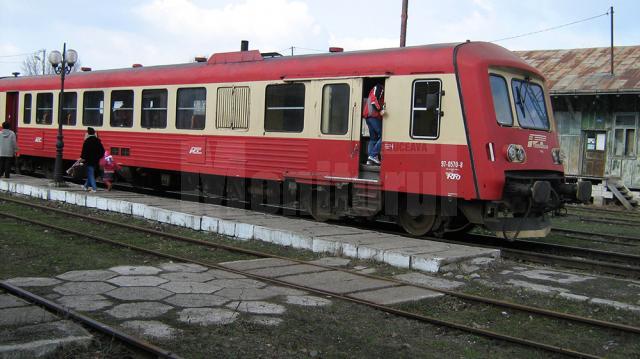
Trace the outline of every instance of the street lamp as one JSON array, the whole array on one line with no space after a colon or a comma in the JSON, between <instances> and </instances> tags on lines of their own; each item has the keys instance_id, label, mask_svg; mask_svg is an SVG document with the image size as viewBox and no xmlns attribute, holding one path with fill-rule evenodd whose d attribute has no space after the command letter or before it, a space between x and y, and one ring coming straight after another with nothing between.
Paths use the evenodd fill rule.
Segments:
<instances>
[{"instance_id":1,"label":"street lamp","mask_svg":"<svg viewBox=\"0 0 640 359\"><path fill-rule=\"evenodd\" d=\"M73 66L76 62L78 56L76 51L71 49L66 50L66 43L64 43L62 53L55 50L50 53L48 58L56 74L60 74L61 80L61 87L58 104L58 130L56 146L56 153L54 175L54 186L64 186L63 173L63 151L64 145L62 128L64 97L64 85L65 75L70 73Z\"/></svg>"}]
</instances>

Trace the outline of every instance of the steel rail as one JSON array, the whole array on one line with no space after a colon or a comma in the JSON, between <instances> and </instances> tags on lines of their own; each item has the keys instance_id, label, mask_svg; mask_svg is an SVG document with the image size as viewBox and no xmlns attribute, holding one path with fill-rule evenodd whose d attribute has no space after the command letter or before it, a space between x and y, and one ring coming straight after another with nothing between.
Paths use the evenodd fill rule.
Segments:
<instances>
[{"instance_id":1,"label":"steel rail","mask_svg":"<svg viewBox=\"0 0 640 359\"><path fill-rule=\"evenodd\" d=\"M433 291L459 298L521 311L561 319L638 334L640 334L640 327L635 327L566 313L558 312L542 308L529 306L511 302L443 289L396 279L361 273L353 271L286 257L247 249L223 244L219 244L146 228L105 219L98 218L64 210L8 198L0 196L0 199L9 201L31 207L59 213L91 221L120 227L158 236L218 249L222 249L263 258L281 259L301 264L309 265L331 270L335 270L352 274L367 278L387 281ZM523 256L529 253L532 258L552 255L547 255L507 249L511 255ZM561 261L563 257L552 256L556 260ZM619 271L628 269L623 265Z\"/></svg>"},{"instance_id":2,"label":"steel rail","mask_svg":"<svg viewBox=\"0 0 640 359\"><path fill-rule=\"evenodd\" d=\"M575 234L592 237L598 237L616 240L633 241L640 242L640 237L621 235L601 233L596 233L588 231L575 230L559 228L554 227L551 231L552 233L555 232L559 234L564 234L568 235Z\"/></svg>"},{"instance_id":3,"label":"steel rail","mask_svg":"<svg viewBox=\"0 0 640 359\"><path fill-rule=\"evenodd\" d=\"M40 306L44 307L50 311L58 313L61 316L70 318L99 332L115 338L147 353L161 358L176 359L180 359L181 357L170 351L165 350L150 343L144 340L134 337L105 324L51 301L47 299L8 283L0 280L0 288L12 294L27 300Z\"/></svg>"},{"instance_id":4,"label":"steel rail","mask_svg":"<svg viewBox=\"0 0 640 359\"><path fill-rule=\"evenodd\" d=\"M153 255L163 258L197 264L210 268L222 270L241 275L258 280L328 296L334 297L345 301L368 306L385 312L403 317L463 331L493 339L497 339L533 348L540 349L573 357L595 359L601 357L569 349L503 334L487 330L475 328L464 325L405 311L347 295L339 293L287 282L273 278L266 277L216 264L190 259L140 247L89 234L31 219L18 216L4 212L0 212L5 217L52 229L57 231L91 239L96 241ZM166 233L158 232L159 236L167 237ZM283 259L291 260L283 257Z\"/></svg>"},{"instance_id":5,"label":"steel rail","mask_svg":"<svg viewBox=\"0 0 640 359\"><path fill-rule=\"evenodd\" d=\"M635 327L623 324L610 322L566 313L558 312L542 308L523 305L506 301L478 296L470 294L413 283L397 279L378 276L370 274L365 274L353 271L286 257L232 246L223 244L219 244L137 226L81 214L77 213L0 196L0 199L9 201L31 207L59 213L96 222L120 227L158 236L218 249L222 249L263 258L268 258L286 260L300 264L310 265L326 269L344 272L368 278L393 282L433 291L471 301L503 307L509 309L514 309L529 313L537 314L555 318L567 320L633 333L640 334L640 327ZM508 250L513 254L525 255L530 252L512 250ZM625 266L619 270L626 270ZM556 256L558 260L564 259ZM531 254L539 256L539 254Z\"/></svg>"}]
</instances>

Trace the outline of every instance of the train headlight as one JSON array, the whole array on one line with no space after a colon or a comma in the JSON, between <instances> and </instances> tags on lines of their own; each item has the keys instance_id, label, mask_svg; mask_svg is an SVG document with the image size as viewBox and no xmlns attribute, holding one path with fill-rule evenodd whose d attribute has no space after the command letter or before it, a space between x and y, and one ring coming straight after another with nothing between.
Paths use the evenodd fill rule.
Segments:
<instances>
[{"instance_id":1,"label":"train headlight","mask_svg":"<svg viewBox=\"0 0 640 359\"><path fill-rule=\"evenodd\" d=\"M524 148L520 145L514 144L510 144L507 148L507 158L510 162L521 163L525 161L526 159L526 154Z\"/></svg>"},{"instance_id":2,"label":"train headlight","mask_svg":"<svg viewBox=\"0 0 640 359\"><path fill-rule=\"evenodd\" d=\"M560 148L553 148L551 154L552 152L552 156L554 164L558 165L563 164L565 156L563 152Z\"/></svg>"}]
</instances>

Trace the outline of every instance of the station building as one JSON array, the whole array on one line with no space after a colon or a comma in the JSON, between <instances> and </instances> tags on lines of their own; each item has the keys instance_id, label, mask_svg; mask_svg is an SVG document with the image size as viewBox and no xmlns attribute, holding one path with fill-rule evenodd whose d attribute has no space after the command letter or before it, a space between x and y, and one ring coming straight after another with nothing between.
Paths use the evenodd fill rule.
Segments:
<instances>
[{"instance_id":1,"label":"station building","mask_svg":"<svg viewBox=\"0 0 640 359\"><path fill-rule=\"evenodd\" d=\"M638 147L640 108L640 46L614 47L613 75L611 71L611 48L592 48L557 50L520 51L516 53L543 73L547 79L562 150L565 155L565 172L569 176L605 184L607 179L618 178L630 189L640 190L640 151Z\"/></svg>"}]
</instances>

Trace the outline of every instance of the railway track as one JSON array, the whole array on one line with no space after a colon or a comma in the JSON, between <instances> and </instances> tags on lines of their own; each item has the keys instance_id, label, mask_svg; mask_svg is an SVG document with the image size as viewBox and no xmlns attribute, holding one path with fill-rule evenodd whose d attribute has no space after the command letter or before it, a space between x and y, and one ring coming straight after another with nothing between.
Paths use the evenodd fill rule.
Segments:
<instances>
[{"instance_id":1,"label":"railway track","mask_svg":"<svg viewBox=\"0 0 640 359\"><path fill-rule=\"evenodd\" d=\"M246 254L261 258L273 258L286 260L302 264L320 267L327 269L343 271L366 278L388 281L392 285L407 285L419 288L440 292L460 299L519 311L612 330L640 335L640 328L624 324L610 322L534 307L442 289L371 275L321 265L270 254L227 245L214 243L176 235L127 224L87 216L72 212L26 202L2 196L3 200L45 211L54 212L60 215L91 221L104 225L121 227L132 231L136 231L170 240L186 242L191 244ZM300 289L322 295L329 295L347 301L377 309L388 313L419 321L447 327L490 338L575 357L593 358L597 356L530 340L507 335L406 311L341 294L258 275L220 265L182 257L143 248L57 226L7 213L2 214L7 217L37 225L50 228L60 232L71 234L173 260L193 263L242 275L262 281L293 288Z\"/></svg>"},{"instance_id":2,"label":"railway track","mask_svg":"<svg viewBox=\"0 0 640 359\"><path fill-rule=\"evenodd\" d=\"M151 357L173 359L180 359L181 357L176 354L154 345L144 340L130 335L113 327L58 304L19 287L0 281L0 288L7 292L23 299L32 304L42 307L48 311L54 313L63 318L68 318L108 337L113 338Z\"/></svg>"}]
</instances>

